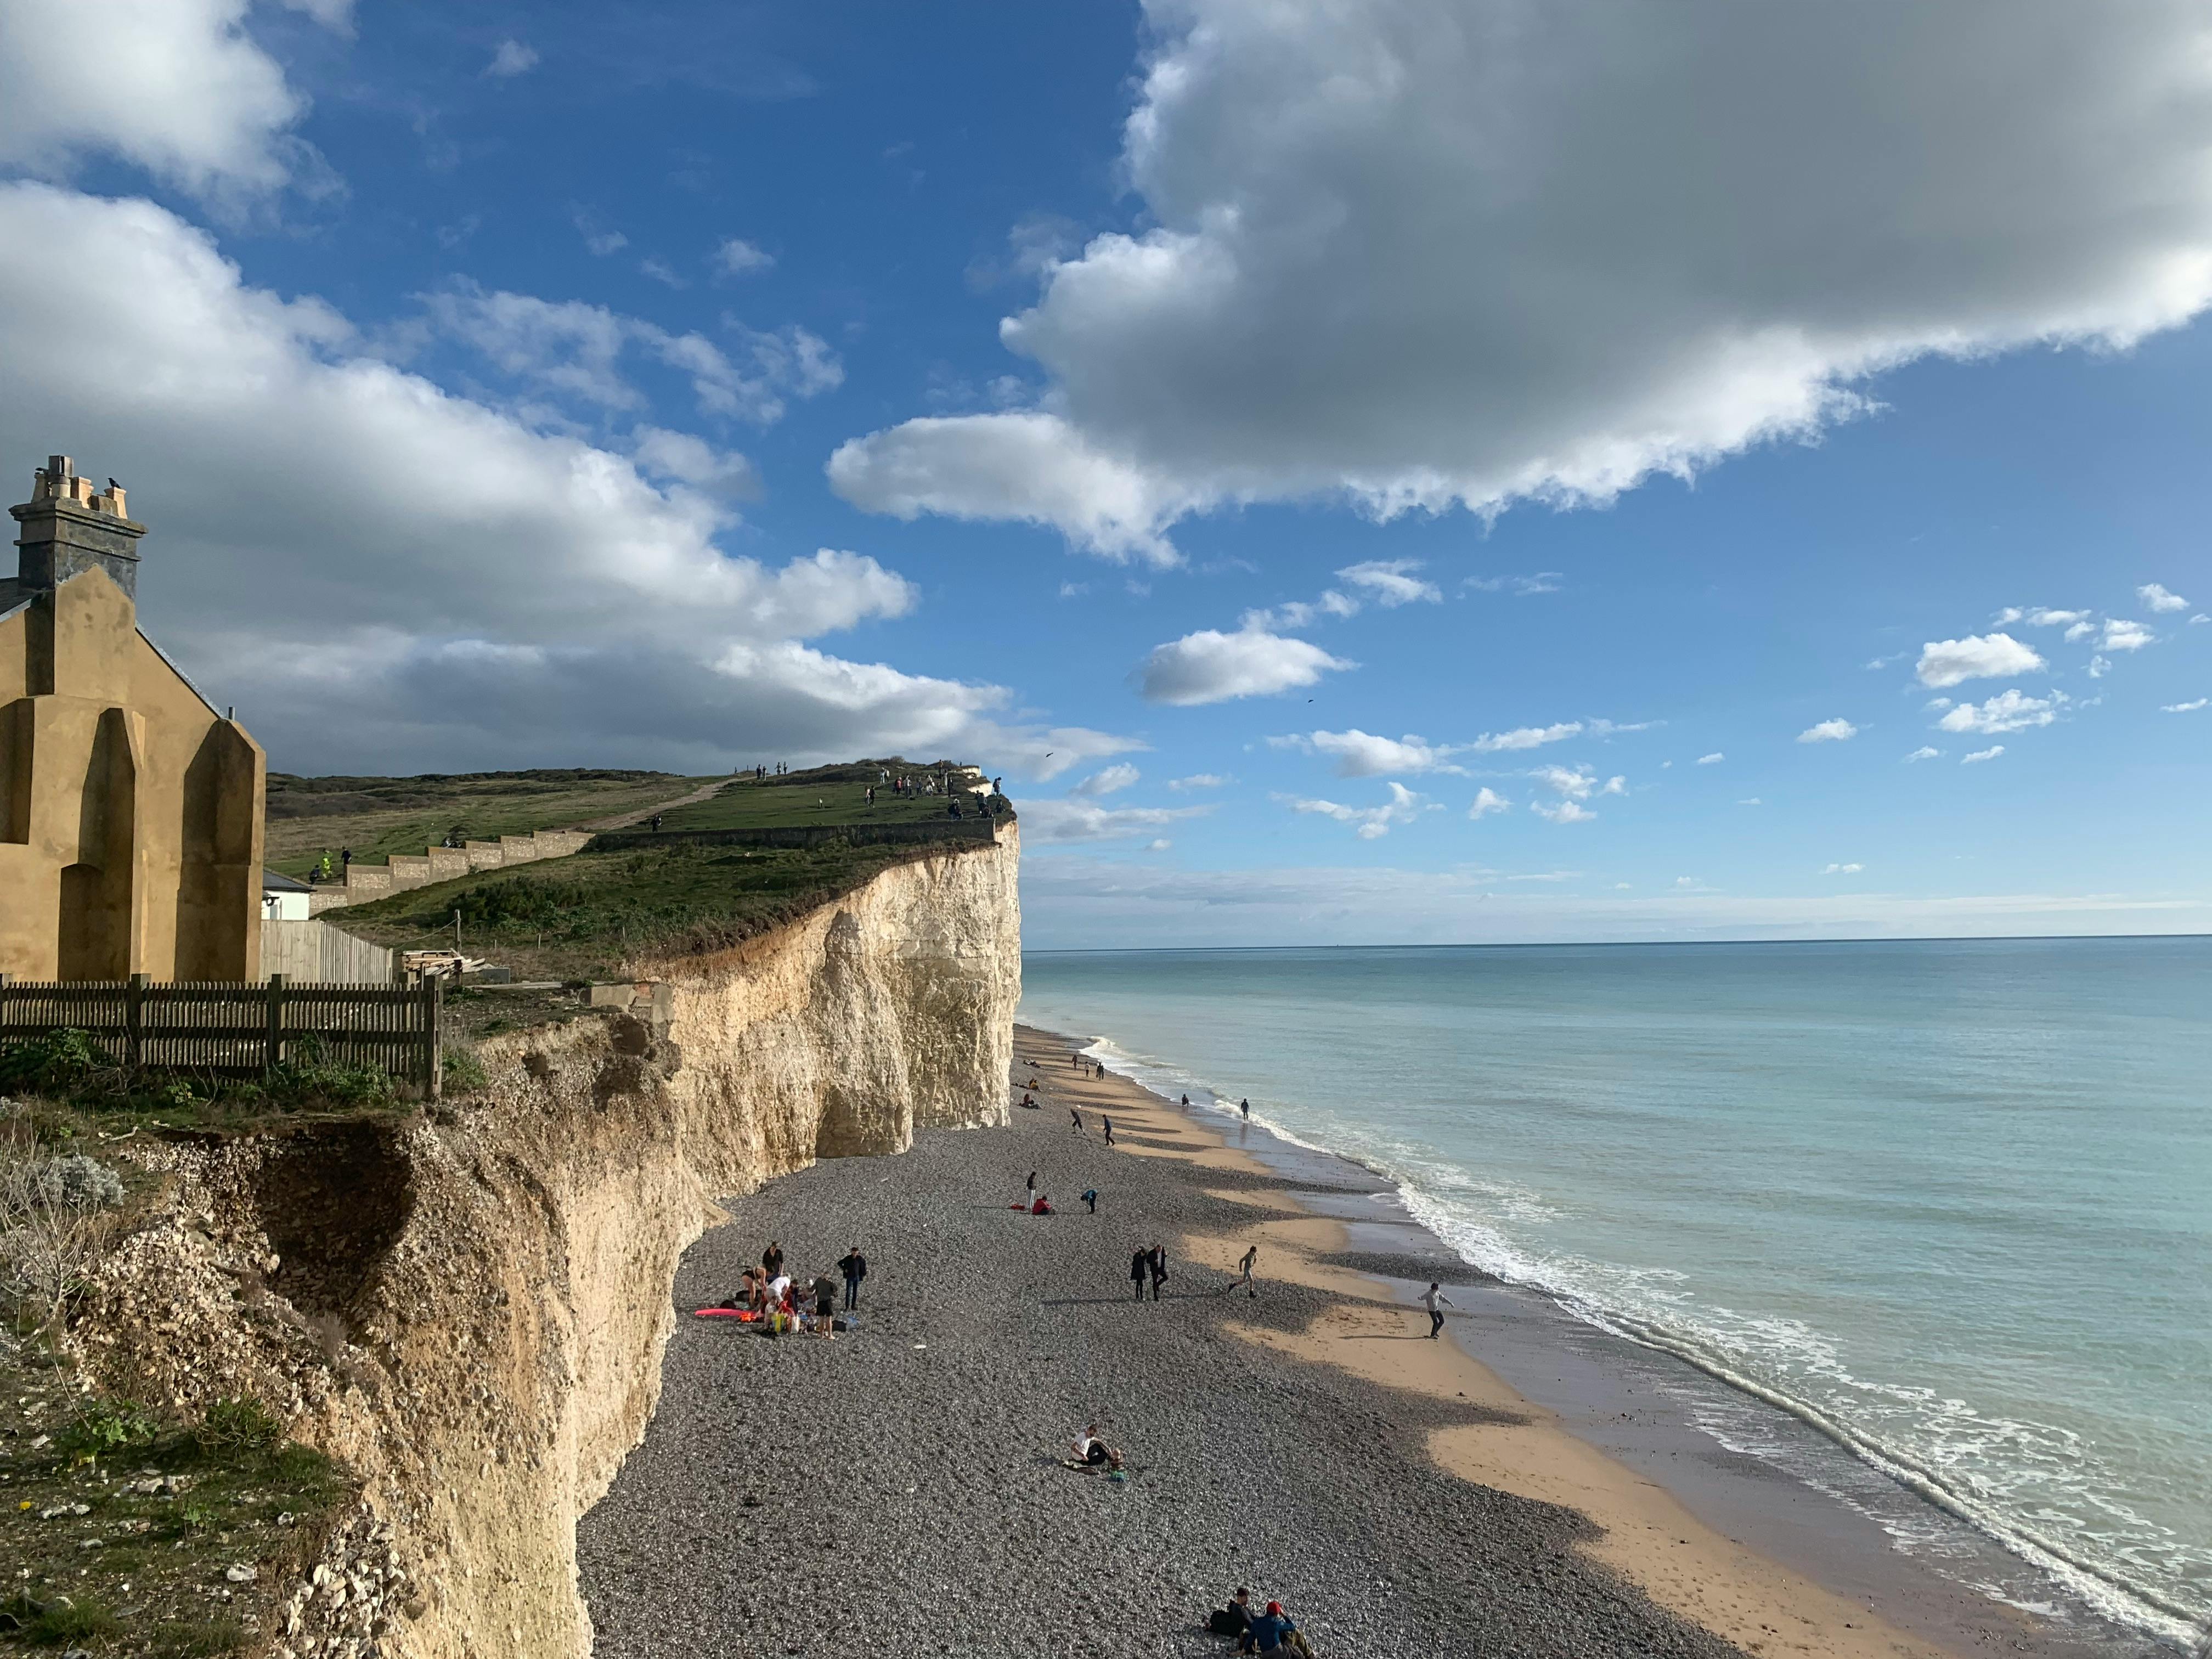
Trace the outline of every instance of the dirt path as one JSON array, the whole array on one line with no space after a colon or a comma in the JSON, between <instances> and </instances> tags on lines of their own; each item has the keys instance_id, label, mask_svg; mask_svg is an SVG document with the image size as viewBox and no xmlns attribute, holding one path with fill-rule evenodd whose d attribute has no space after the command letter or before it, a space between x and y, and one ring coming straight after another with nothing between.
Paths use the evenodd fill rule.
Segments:
<instances>
[{"instance_id":1,"label":"dirt path","mask_svg":"<svg viewBox=\"0 0 2212 1659\"><path fill-rule=\"evenodd\" d=\"M593 832L624 829L647 821L656 813L706 800L736 779L737 774L712 782L680 797L626 813L585 822L578 825L579 829Z\"/></svg>"}]
</instances>

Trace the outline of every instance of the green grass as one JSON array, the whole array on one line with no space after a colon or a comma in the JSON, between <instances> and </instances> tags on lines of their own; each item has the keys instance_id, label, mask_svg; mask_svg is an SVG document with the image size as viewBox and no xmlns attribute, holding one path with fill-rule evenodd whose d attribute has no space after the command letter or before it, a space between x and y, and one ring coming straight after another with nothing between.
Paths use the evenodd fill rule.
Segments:
<instances>
[{"instance_id":1,"label":"green grass","mask_svg":"<svg viewBox=\"0 0 2212 1659\"><path fill-rule=\"evenodd\" d=\"M896 796L878 780L882 770L918 775L927 769L895 759L821 768L758 781L744 775L709 799L665 813L663 830L700 830L808 825L933 822L946 819L945 795ZM956 770L954 783L965 811L972 812L981 798L966 793L964 787L979 780ZM870 784L878 787L878 799L872 806L865 799ZM941 779L945 763L938 763L934 770Z\"/></svg>"},{"instance_id":2,"label":"green grass","mask_svg":"<svg viewBox=\"0 0 2212 1659\"><path fill-rule=\"evenodd\" d=\"M388 778L339 776L313 778L273 772L268 777L264 860L270 867L304 878L324 852L350 848L357 860L374 863L394 853L417 856L450 835L477 841L581 825L593 820L656 807L714 781L655 772L566 769Z\"/></svg>"},{"instance_id":3,"label":"green grass","mask_svg":"<svg viewBox=\"0 0 2212 1659\"><path fill-rule=\"evenodd\" d=\"M635 851L583 854L428 886L343 912L346 930L387 947L416 948L452 942L453 912L461 911L464 951L514 969L517 979L601 979L622 976L639 960L724 949L830 902L886 867L909 860L926 850L908 846L753 848L674 843Z\"/></svg>"}]
</instances>

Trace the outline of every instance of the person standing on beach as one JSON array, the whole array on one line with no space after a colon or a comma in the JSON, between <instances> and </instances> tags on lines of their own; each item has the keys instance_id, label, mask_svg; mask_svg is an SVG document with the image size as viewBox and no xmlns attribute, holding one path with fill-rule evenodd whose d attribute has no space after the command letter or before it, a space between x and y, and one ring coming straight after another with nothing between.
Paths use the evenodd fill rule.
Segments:
<instances>
[{"instance_id":1,"label":"person standing on beach","mask_svg":"<svg viewBox=\"0 0 2212 1659\"><path fill-rule=\"evenodd\" d=\"M1248 1097L1240 1102L1240 1110L1244 1120L1249 1121L1250 1115L1250 1107Z\"/></svg>"},{"instance_id":2,"label":"person standing on beach","mask_svg":"<svg viewBox=\"0 0 2212 1659\"><path fill-rule=\"evenodd\" d=\"M768 1279L773 1280L781 1276L784 1257L779 1242L772 1241L763 1254L762 1264Z\"/></svg>"},{"instance_id":3,"label":"person standing on beach","mask_svg":"<svg viewBox=\"0 0 2212 1659\"><path fill-rule=\"evenodd\" d=\"M1260 1249L1255 1243L1249 1248L1241 1259L1240 1267L1242 1275L1240 1284L1248 1287L1252 1284L1254 1267Z\"/></svg>"},{"instance_id":4,"label":"person standing on beach","mask_svg":"<svg viewBox=\"0 0 2212 1659\"><path fill-rule=\"evenodd\" d=\"M1150 1261L1150 1250L1140 1245L1133 1254L1130 1270L1130 1277L1135 1288L1135 1299L1141 1302L1145 1297Z\"/></svg>"},{"instance_id":5,"label":"person standing on beach","mask_svg":"<svg viewBox=\"0 0 2212 1659\"><path fill-rule=\"evenodd\" d=\"M1110 1117L1102 1113L1101 1122L1103 1127L1104 1145L1109 1147L1114 1146L1113 1129Z\"/></svg>"},{"instance_id":6,"label":"person standing on beach","mask_svg":"<svg viewBox=\"0 0 2212 1659\"><path fill-rule=\"evenodd\" d=\"M856 1243L837 1264L843 1277L845 1285L844 1307L848 1312L856 1309L859 1286L867 1272L867 1264L860 1248Z\"/></svg>"},{"instance_id":7,"label":"person standing on beach","mask_svg":"<svg viewBox=\"0 0 2212 1659\"><path fill-rule=\"evenodd\" d=\"M1444 1322L1443 1307L1456 1307L1442 1291L1438 1283L1432 1281L1420 1299L1429 1313L1431 1323L1428 1337L1432 1340L1436 1339Z\"/></svg>"},{"instance_id":8,"label":"person standing on beach","mask_svg":"<svg viewBox=\"0 0 2212 1659\"><path fill-rule=\"evenodd\" d=\"M1161 1299L1161 1287L1168 1275L1167 1260L1164 1244L1156 1243L1151 1250L1148 1263L1152 1291L1152 1299L1156 1302Z\"/></svg>"},{"instance_id":9,"label":"person standing on beach","mask_svg":"<svg viewBox=\"0 0 2212 1659\"><path fill-rule=\"evenodd\" d=\"M1033 1200L1036 1188L1036 1173L1034 1170L1029 1173L1025 1182L1025 1193Z\"/></svg>"}]
</instances>

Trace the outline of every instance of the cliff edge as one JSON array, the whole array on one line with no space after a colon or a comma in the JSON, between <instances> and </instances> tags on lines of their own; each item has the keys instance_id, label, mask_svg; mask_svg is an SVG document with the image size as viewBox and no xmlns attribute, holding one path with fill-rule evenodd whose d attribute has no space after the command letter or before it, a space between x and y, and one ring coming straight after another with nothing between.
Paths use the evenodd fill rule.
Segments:
<instances>
[{"instance_id":1,"label":"cliff edge","mask_svg":"<svg viewBox=\"0 0 2212 1659\"><path fill-rule=\"evenodd\" d=\"M920 1127L1003 1122L1020 980L1017 830L992 843L900 863L787 927L717 956L633 963L666 988L651 1020L629 1014L498 1036L482 1045L487 1086L411 1125L301 1125L289 1133L148 1146L137 1161L168 1176L163 1203L100 1268L71 1339L87 1370L108 1390L182 1411L249 1394L284 1416L294 1436L346 1461L365 1482L363 1502L292 1597L270 1651L283 1659L375 1654L437 1659L498 1651L562 1659L589 1653L592 1632L575 1588L574 1527L640 1438L658 1396L677 1259L701 1232L731 1218L718 1202L822 1158L900 1152Z\"/></svg>"}]
</instances>

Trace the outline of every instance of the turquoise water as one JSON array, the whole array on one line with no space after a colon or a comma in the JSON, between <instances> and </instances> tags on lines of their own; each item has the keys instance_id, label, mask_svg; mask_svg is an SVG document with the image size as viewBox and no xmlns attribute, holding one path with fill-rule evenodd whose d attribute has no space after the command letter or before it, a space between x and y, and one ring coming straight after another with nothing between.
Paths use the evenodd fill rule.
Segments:
<instances>
[{"instance_id":1,"label":"turquoise water","mask_svg":"<svg viewBox=\"0 0 2212 1659\"><path fill-rule=\"evenodd\" d=\"M1480 1268L1553 1291L1584 1316L1667 1347L1812 1419L1875 1463L1991 1533L2110 1613L2177 1639L2212 1612L2212 939L2167 939L1647 946L1038 953L1025 958L1024 1021L1102 1039L1122 1070L1197 1099L1251 1097L1255 1117L1302 1141L1352 1155L1395 1176L1416 1213Z\"/></svg>"}]
</instances>

